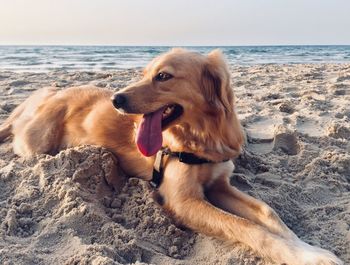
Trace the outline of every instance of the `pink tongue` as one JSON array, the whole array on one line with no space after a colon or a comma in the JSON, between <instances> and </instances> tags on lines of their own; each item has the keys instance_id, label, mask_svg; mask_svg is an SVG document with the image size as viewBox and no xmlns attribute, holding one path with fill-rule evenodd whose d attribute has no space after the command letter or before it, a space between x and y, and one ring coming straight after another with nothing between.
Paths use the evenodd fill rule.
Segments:
<instances>
[{"instance_id":1,"label":"pink tongue","mask_svg":"<svg viewBox=\"0 0 350 265\"><path fill-rule=\"evenodd\" d=\"M151 156L157 153L162 146L162 125L161 125L164 108L162 108L150 114L145 114L138 128L136 139L136 143L141 153L146 156Z\"/></svg>"}]
</instances>

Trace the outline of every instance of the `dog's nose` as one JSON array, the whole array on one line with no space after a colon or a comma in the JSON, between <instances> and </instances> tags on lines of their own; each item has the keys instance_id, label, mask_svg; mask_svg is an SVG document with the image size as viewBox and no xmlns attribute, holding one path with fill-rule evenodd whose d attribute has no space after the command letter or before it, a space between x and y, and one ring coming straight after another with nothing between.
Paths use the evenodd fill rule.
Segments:
<instances>
[{"instance_id":1,"label":"dog's nose","mask_svg":"<svg viewBox=\"0 0 350 265\"><path fill-rule=\"evenodd\" d=\"M112 98L112 100L114 107L118 109L126 106L127 101L127 97L125 95L121 94L115 94Z\"/></svg>"}]
</instances>

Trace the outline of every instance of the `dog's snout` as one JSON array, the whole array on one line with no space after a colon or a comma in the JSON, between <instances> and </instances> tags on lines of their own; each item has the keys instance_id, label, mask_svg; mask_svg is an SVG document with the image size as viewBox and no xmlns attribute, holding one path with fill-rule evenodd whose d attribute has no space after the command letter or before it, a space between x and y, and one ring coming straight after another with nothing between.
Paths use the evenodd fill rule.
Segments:
<instances>
[{"instance_id":1,"label":"dog's snout","mask_svg":"<svg viewBox=\"0 0 350 265\"><path fill-rule=\"evenodd\" d=\"M112 98L112 100L114 107L118 109L121 108L125 107L127 103L127 97L123 94L115 94Z\"/></svg>"}]
</instances>

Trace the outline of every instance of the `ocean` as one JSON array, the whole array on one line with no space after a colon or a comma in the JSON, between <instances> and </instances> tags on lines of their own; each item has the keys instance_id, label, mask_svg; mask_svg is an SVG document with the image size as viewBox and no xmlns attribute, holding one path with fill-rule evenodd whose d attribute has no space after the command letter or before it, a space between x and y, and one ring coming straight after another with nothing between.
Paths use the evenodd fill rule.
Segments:
<instances>
[{"instance_id":1,"label":"ocean","mask_svg":"<svg viewBox=\"0 0 350 265\"><path fill-rule=\"evenodd\" d=\"M172 47L160 46L0 46L0 71L14 71L21 72L25 71L34 72L38 72L56 70L65 70L69 71L76 70L98 71L105 70L136 68L142 68L154 57L170 49ZM321 63L350 63L350 45L344 46L232 46L214 47L204 46L186 47L187 49L197 51L204 54L216 48L221 49L225 55L230 65L280 64Z\"/></svg>"}]
</instances>

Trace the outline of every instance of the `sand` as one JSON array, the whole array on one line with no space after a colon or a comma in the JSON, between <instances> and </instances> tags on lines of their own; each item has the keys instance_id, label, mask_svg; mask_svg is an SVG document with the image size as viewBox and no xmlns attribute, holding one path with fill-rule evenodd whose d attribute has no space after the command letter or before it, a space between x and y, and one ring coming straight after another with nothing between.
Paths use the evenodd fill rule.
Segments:
<instances>
[{"instance_id":1,"label":"sand","mask_svg":"<svg viewBox=\"0 0 350 265\"><path fill-rule=\"evenodd\" d=\"M26 161L13 154L10 142L0 143L0 264L184 264L273 264L262 259L242 244L232 244L192 232L174 224L171 218L152 200L152 192L146 182L121 176L122 184L115 184L119 187L116 191L107 183L112 171L117 168L110 153L99 147L84 146L65 150L54 156L42 155ZM278 65L239 67L232 68L232 81L237 97L237 110L247 135L247 143L241 156L235 161L236 169L231 178L231 183L246 192L265 201L274 208L293 231L306 242L331 250L339 256L346 264L350 263L350 65L315 64L311 65ZM141 72L137 69L108 72L71 72L27 73L0 72L0 122L34 90L49 85L64 87L89 83L116 90L138 79Z\"/></svg>"}]
</instances>

